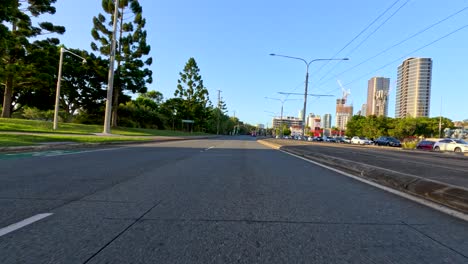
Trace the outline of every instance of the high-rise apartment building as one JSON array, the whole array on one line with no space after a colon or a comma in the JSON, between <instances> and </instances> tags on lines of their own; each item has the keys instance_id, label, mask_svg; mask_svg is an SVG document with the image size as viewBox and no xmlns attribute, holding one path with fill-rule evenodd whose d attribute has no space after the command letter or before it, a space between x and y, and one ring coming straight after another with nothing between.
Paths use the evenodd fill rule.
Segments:
<instances>
[{"instance_id":1,"label":"high-rise apartment building","mask_svg":"<svg viewBox=\"0 0 468 264\"><path fill-rule=\"evenodd\" d=\"M396 98L395 115L396 118L401 118L409 116L414 117L422 117L429 116L432 68L432 58L408 58L398 68L398 74Z\"/></svg>"},{"instance_id":2,"label":"high-rise apartment building","mask_svg":"<svg viewBox=\"0 0 468 264\"><path fill-rule=\"evenodd\" d=\"M368 82L368 90L367 97L366 112L362 115L369 116L373 115L376 116L388 116L388 99L390 82L390 78L378 77L372 77Z\"/></svg>"},{"instance_id":3,"label":"high-rise apartment building","mask_svg":"<svg viewBox=\"0 0 468 264\"><path fill-rule=\"evenodd\" d=\"M323 120L323 126L326 130L327 129L331 128L332 124L332 115L330 114L325 114Z\"/></svg>"},{"instance_id":4,"label":"high-rise apartment building","mask_svg":"<svg viewBox=\"0 0 468 264\"><path fill-rule=\"evenodd\" d=\"M346 105L346 98L341 98L343 99L337 99L336 102L336 127L340 129L341 130L346 130L346 126L348 122L352 117L353 113L353 106L351 105Z\"/></svg>"},{"instance_id":5,"label":"high-rise apartment building","mask_svg":"<svg viewBox=\"0 0 468 264\"><path fill-rule=\"evenodd\" d=\"M366 116L367 108L367 104L362 104L360 112L361 112L360 115L362 116Z\"/></svg>"}]
</instances>

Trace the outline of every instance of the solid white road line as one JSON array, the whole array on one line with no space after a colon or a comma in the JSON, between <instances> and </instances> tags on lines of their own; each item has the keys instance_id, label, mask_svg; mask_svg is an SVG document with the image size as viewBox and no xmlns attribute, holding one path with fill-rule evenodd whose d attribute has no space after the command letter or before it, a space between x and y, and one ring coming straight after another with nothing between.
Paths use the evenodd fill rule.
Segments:
<instances>
[{"instance_id":1,"label":"solid white road line","mask_svg":"<svg viewBox=\"0 0 468 264\"><path fill-rule=\"evenodd\" d=\"M53 214L51 213L45 213L41 214L38 214L29 218L25 219L21 221L10 225L6 227L0 229L0 237L1 237L9 233L19 229L33 223L49 216Z\"/></svg>"},{"instance_id":2,"label":"solid white road line","mask_svg":"<svg viewBox=\"0 0 468 264\"><path fill-rule=\"evenodd\" d=\"M431 201L396 190L376 183L365 179L339 170L328 166L305 158L282 150L279 151L289 155L296 157L313 164L333 171L345 176L352 178L359 181L391 193L410 200L429 207L436 210L441 212L463 220L468 222L468 215L450 208Z\"/></svg>"}]
</instances>

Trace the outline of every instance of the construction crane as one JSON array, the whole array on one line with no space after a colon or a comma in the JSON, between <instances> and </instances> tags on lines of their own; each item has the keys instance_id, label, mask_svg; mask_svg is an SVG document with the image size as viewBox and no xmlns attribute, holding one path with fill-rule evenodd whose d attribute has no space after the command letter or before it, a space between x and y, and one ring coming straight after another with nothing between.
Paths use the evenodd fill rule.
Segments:
<instances>
[{"instance_id":1,"label":"construction crane","mask_svg":"<svg viewBox=\"0 0 468 264\"><path fill-rule=\"evenodd\" d=\"M348 96L352 93L351 92L350 89L346 90L342 84L340 80L337 80L338 85L341 87L343 95L342 100L343 98L346 102Z\"/></svg>"}]
</instances>

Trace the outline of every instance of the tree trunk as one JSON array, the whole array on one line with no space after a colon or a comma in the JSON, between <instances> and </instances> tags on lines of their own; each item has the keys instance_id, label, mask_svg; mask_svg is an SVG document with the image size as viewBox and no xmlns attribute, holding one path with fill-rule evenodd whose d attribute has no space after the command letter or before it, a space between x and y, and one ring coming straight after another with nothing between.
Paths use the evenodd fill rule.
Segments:
<instances>
[{"instance_id":1,"label":"tree trunk","mask_svg":"<svg viewBox=\"0 0 468 264\"><path fill-rule=\"evenodd\" d=\"M13 83L13 77L11 74L7 74L7 79L5 87L3 105L1 117L4 118L11 118L12 103Z\"/></svg>"},{"instance_id":2,"label":"tree trunk","mask_svg":"<svg viewBox=\"0 0 468 264\"><path fill-rule=\"evenodd\" d=\"M111 122L111 126L113 127L117 127L118 123L117 121L118 115L118 105L119 107L118 100L120 92L120 88L118 84L117 86L114 86L112 104L112 109Z\"/></svg>"}]
</instances>

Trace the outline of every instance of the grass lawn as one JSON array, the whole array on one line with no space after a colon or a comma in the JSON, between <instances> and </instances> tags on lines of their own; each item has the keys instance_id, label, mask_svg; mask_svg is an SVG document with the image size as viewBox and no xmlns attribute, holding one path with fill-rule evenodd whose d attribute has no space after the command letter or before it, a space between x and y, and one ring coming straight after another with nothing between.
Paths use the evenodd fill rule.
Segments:
<instances>
[{"instance_id":1,"label":"grass lawn","mask_svg":"<svg viewBox=\"0 0 468 264\"><path fill-rule=\"evenodd\" d=\"M18 119L0 118L0 132L3 131L42 133L73 134L88 134L101 133L103 130L103 125L89 125L69 123L58 123L58 129L54 131L52 128L53 127L53 123L49 121L45 121ZM187 136L208 135L205 133L190 133L178 131L149 129L116 127L116 128L111 129L111 133L114 134L126 136Z\"/></svg>"},{"instance_id":2,"label":"grass lawn","mask_svg":"<svg viewBox=\"0 0 468 264\"><path fill-rule=\"evenodd\" d=\"M65 142L88 143L117 142L142 141L149 141L151 138L135 137L125 137L111 136L109 137L99 136L61 135L26 135L4 134L0 134L0 147L23 146L27 146L36 145L40 143L49 142Z\"/></svg>"}]
</instances>

